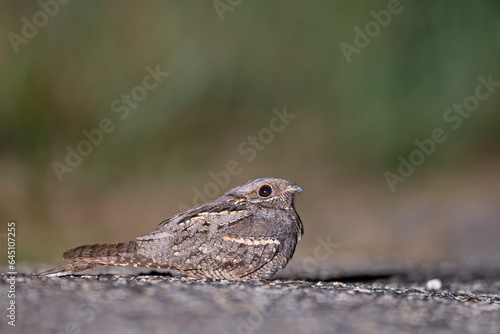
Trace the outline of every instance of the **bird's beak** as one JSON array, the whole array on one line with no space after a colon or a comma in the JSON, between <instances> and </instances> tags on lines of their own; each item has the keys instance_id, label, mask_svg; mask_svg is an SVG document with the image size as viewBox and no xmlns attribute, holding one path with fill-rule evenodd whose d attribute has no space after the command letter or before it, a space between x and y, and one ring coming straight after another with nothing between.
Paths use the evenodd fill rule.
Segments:
<instances>
[{"instance_id":1,"label":"bird's beak","mask_svg":"<svg viewBox=\"0 0 500 334\"><path fill-rule=\"evenodd\" d=\"M296 185L294 185L290 187L286 190L289 192L295 193L296 192L303 192L303 189L300 187Z\"/></svg>"}]
</instances>

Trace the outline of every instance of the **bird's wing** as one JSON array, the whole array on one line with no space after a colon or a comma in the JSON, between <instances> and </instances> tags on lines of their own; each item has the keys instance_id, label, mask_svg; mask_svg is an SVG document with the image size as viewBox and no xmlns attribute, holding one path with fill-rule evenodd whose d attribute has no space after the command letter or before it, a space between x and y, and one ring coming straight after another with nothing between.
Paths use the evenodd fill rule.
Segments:
<instances>
[{"instance_id":1,"label":"bird's wing","mask_svg":"<svg viewBox=\"0 0 500 334\"><path fill-rule=\"evenodd\" d=\"M157 228L153 231L137 238L135 240L146 241L150 241L160 239L164 239L176 241L189 237L191 238L198 234L206 238L211 238L216 232L230 227L236 224L245 218L251 216L252 212L243 206L238 207L231 203L208 205L197 207L185 212L172 217L159 224Z\"/></svg>"},{"instance_id":2,"label":"bird's wing","mask_svg":"<svg viewBox=\"0 0 500 334\"><path fill-rule=\"evenodd\" d=\"M224 244L224 249L227 249L226 260L221 263L221 268L232 273L238 277L244 277L249 275L271 261L281 250L289 234L286 225L281 223L286 219L285 214L282 210L257 210L255 214L229 227L220 233L220 238Z\"/></svg>"},{"instance_id":3,"label":"bird's wing","mask_svg":"<svg viewBox=\"0 0 500 334\"><path fill-rule=\"evenodd\" d=\"M224 241L225 257L218 262L217 263L219 269L225 272L231 272L235 278L237 277L241 278L249 275L271 261L281 249L282 245L280 240L276 238L237 237L228 235L224 235L221 239Z\"/></svg>"},{"instance_id":4,"label":"bird's wing","mask_svg":"<svg viewBox=\"0 0 500 334\"><path fill-rule=\"evenodd\" d=\"M265 224L261 219L256 219L254 211L240 206L236 207L231 204L219 204L217 208L207 207L200 210L190 211L172 218L160 224L156 230L136 239L140 245L139 252L157 260L158 265L164 265L184 272L203 273L209 272L214 277L230 272L234 278L248 275L261 267L271 260L282 246L279 239L260 235L251 231L263 230L256 225Z\"/></svg>"}]
</instances>

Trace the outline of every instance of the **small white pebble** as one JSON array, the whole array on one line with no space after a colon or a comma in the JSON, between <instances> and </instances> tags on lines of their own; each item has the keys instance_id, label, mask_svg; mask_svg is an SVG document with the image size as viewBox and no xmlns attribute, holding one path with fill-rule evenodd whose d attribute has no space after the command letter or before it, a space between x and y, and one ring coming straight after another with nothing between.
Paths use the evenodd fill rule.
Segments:
<instances>
[{"instance_id":1,"label":"small white pebble","mask_svg":"<svg viewBox=\"0 0 500 334\"><path fill-rule=\"evenodd\" d=\"M442 283L440 279L432 279L428 281L427 280L426 286L427 290L440 290L442 286Z\"/></svg>"}]
</instances>

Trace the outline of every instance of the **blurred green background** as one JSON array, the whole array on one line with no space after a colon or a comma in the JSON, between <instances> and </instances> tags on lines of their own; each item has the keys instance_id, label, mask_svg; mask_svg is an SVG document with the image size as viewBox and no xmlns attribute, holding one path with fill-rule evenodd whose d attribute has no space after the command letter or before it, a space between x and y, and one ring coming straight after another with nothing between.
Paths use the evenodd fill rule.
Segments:
<instances>
[{"instance_id":1,"label":"blurred green background","mask_svg":"<svg viewBox=\"0 0 500 334\"><path fill-rule=\"evenodd\" d=\"M461 261L498 261L500 233L500 91L493 91L456 130L443 118L445 111L475 93L479 75L500 82L500 3L496 1L402 1L382 27L371 12L384 16L393 1L350 2L346 1L218 1L179 1L69 1L0 1L0 26L2 38L0 45L0 217L6 234L8 220L17 221L18 261L58 262L63 251L79 244L127 240L154 229L158 223L193 203L195 192L213 181L210 173L225 170L228 161L236 160L242 168L217 195L249 179L265 175L291 178L305 189L295 205L305 224L305 234L297 249L296 258L312 257L319 238L328 238L339 245L330 260L350 259L395 258L429 261L445 259ZM414 141L429 138L435 128L443 128L448 138L402 183L397 183L392 192L383 173L397 173L401 157L406 158L418 148ZM66 164L67 146L75 149L86 138L82 131L93 131L107 117L114 126L78 165L58 179L52 163ZM265 137L276 110L285 110L296 117L271 138ZM363 31L369 23L369 42L347 58L340 47L342 42L355 46L356 26ZM113 112L112 102L133 91L142 100L126 114ZM170 74L152 90L141 90L145 76L156 67ZM257 136L260 146L251 162L237 147L250 147L249 136Z\"/></svg>"}]
</instances>

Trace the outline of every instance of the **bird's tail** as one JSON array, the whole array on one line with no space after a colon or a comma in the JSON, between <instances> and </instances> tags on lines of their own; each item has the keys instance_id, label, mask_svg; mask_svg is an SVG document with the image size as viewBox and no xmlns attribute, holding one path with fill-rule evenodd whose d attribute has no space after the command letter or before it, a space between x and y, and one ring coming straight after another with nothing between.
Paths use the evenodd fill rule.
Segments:
<instances>
[{"instance_id":1,"label":"bird's tail","mask_svg":"<svg viewBox=\"0 0 500 334\"><path fill-rule=\"evenodd\" d=\"M42 276L53 277L69 275L86 270L87 270L102 266L105 266L105 264L93 263L78 262L74 262L66 265L55 268L36 274L36 276Z\"/></svg>"},{"instance_id":2,"label":"bird's tail","mask_svg":"<svg viewBox=\"0 0 500 334\"><path fill-rule=\"evenodd\" d=\"M65 251L63 254L63 259L69 262L78 262L82 261L86 262L110 264L122 262L128 258L134 257L137 249L137 244L135 240L127 242L86 245L81 246Z\"/></svg>"},{"instance_id":3,"label":"bird's tail","mask_svg":"<svg viewBox=\"0 0 500 334\"><path fill-rule=\"evenodd\" d=\"M63 255L63 259L72 263L40 273L37 276L61 276L71 274L98 267L108 265L118 265L127 266L137 262L136 257L137 244L135 240L127 242L119 243L113 243L89 245L84 245L65 251Z\"/></svg>"}]
</instances>

